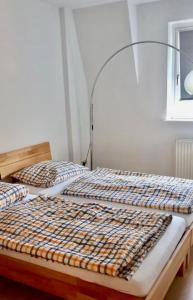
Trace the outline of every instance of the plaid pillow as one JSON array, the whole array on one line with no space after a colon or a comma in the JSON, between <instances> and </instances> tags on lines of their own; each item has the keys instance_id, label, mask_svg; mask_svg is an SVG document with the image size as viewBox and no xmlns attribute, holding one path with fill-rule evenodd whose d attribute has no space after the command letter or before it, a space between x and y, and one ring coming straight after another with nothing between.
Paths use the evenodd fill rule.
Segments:
<instances>
[{"instance_id":1,"label":"plaid pillow","mask_svg":"<svg viewBox=\"0 0 193 300\"><path fill-rule=\"evenodd\" d=\"M4 182L0 182L0 209L10 206L13 203L19 200L22 200L28 193L28 191L25 186L18 184L12 184Z\"/></svg>"},{"instance_id":2,"label":"plaid pillow","mask_svg":"<svg viewBox=\"0 0 193 300\"><path fill-rule=\"evenodd\" d=\"M88 171L89 169L80 165L72 163L73 162L58 161L54 161L50 160L51 161L44 161L39 163L23 169L13 174L12 177L20 181L21 182L34 186L39 187L50 187L55 185L66 180L67 178L75 176Z\"/></svg>"}]
</instances>

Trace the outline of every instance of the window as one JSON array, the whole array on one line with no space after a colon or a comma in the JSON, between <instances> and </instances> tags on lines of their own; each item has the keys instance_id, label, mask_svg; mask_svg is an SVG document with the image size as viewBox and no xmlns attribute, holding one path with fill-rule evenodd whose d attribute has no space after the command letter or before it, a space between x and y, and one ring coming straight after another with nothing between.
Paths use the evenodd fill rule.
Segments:
<instances>
[{"instance_id":1,"label":"window","mask_svg":"<svg viewBox=\"0 0 193 300\"><path fill-rule=\"evenodd\" d=\"M169 23L168 32L169 36L168 43L180 49L181 53L178 52L170 48L168 51L168 74L167 83L168 87L167 96L167 120L193 121L193 56L193 20L184 20L186 21L171 22Z\"/></svg>"}]
</instances>

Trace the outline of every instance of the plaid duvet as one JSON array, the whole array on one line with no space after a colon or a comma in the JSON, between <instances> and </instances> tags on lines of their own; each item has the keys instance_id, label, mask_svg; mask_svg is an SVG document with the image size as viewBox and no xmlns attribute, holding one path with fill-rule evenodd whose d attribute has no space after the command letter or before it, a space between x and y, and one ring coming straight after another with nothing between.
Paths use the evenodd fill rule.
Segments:
<instances>
[{"instance_id":1,"label":"plaid duvet","mask_svg":"<svg viewBox=\"0 0 193 300\"><path fill-rule=\"evenodd\" d=\"M0 210L4 208L9 206L17 201L21 200L28 194L28 190L25 187L25 186L18 184L13 184L5 182L0 182Z\"/></svg>"},{"instance_id":2,"label":"plaid duvet","mask_svg":"<svg viewBox=\"0 0 193 300\"><path fill-rule=\"evenodd\" d=\"M156 214L130 210L112 208L94 203L88 204L81 204L65 201L62 197L50 198L44 198L38 197L28 202L12 207L0 213L0 247L27 254L36 257L67 265L105 274L112 276L116 276L127 279L134 273L147 254L152 248L163 233L171 221L172 217L168 215Z\"/></svg>"},{"instance_id":3,"label":"plaid duvet","mask_svg":"<svg viewBox=\"0 0 193 300\"><path fill-rule=\"evenodd\" d=\"M125 171L120 171L108 169L102 169L98 168L89 175L82 176L67 186L63 192L64 195L76 196L93 199L117 202L135 206L171 211L179 213L188 214L192 213L193 209L193 181L190 180L172 177L155 175L140 173Z\"/></svg>"}]
</instances>

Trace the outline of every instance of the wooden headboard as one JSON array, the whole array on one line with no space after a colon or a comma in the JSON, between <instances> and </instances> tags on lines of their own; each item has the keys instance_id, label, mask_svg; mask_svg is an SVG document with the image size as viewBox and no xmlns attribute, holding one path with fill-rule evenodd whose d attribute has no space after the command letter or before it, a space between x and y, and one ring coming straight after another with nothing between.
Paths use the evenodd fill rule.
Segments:
<instances>
[{"instance_id":1,"label":"wooden headboard","mask_svg":"<svg viewBox=\"0 0 193 300\"><path fill-rule=\"evenodd\" d=\"M43 143L27 147L4 153L0 154L0 179L4 179L13 173L23 168L42 161L52 159L50 148L50 146L48 142L44 142L46 143Z\"/></svg>"}]
</instances>

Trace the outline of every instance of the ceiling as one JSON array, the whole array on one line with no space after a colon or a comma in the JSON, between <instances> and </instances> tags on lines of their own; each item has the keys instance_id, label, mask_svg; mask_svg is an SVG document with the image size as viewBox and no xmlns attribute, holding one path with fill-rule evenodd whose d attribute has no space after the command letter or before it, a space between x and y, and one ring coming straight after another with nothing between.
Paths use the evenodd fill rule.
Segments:
<instances>
[{"instance_id":1,"label":"ceiling","mask_svg":"<svg viewBox=\"0 0 193 300\"><path fill-rule=\"evenodd\" d=\"M95 5L106 4L115 2L124 1L122 0L44 0L42 1L47 2L55 5L61 7L66 6L74 8L90 6ZM128 2L130 2L133 4L138 4L152 2L159 1L161 0L128 0Z\"/></svg>"}]
</instances>

